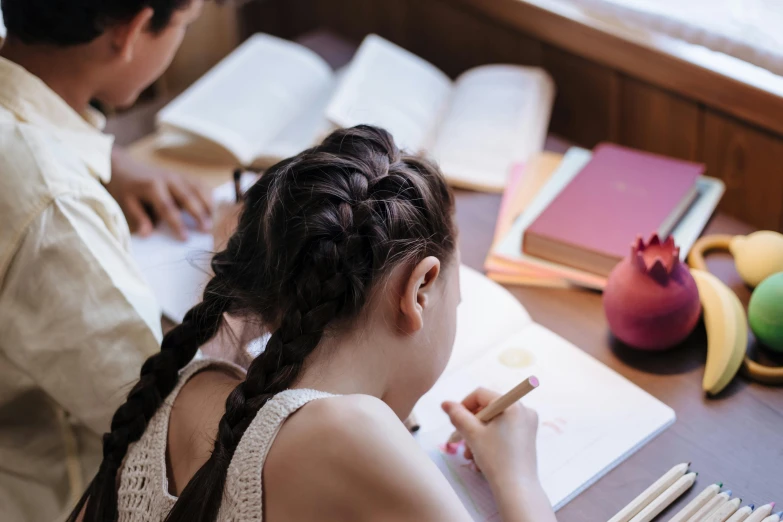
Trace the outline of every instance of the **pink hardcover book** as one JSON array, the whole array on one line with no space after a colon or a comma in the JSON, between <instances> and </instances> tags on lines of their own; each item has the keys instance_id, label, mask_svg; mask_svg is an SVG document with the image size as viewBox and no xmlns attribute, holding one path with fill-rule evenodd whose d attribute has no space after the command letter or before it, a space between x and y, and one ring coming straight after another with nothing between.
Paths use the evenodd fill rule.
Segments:
<instances>
[{"instance_id":1,"label":"pink hardcover book","mask_svg":"<svg viewBox=\"0 0 783 522\"><path fill-rule=\"evenodd\" d=\"M696 180L704 171L704 165L665 157L606 143L596 147L591 161L563 190L530 226L525 233L522 250L527 254L606 276L619 261L629 254L632 241L639 235L646 236L656 232L662 237L668 236L697 196Z\"/></svg>"}]
</instances>

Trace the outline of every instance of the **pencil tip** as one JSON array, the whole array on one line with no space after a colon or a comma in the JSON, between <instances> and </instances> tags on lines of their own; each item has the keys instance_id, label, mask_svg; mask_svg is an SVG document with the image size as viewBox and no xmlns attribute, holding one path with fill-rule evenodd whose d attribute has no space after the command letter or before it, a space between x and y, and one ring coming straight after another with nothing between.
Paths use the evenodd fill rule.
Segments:
<instances>
[{"instance_id":1,"label":"pencil tip","mask_svg":"<svg viewBox=\"0 0 783 522\"><path fill-rule=\"evenodd\" d=\"M776 503L775 502L771 502L770 505L771 509L775 507L776 505Z\"/></svg>"},{"instance_id":2,"label":"pencil tip","mask_svg":"<svg viewBox=\"0 0 783 522\"><path fill-rule=\"evenodd\" d=\"M723 482L719 482L718 484L717 482L717 486L720 488L721 488L725 485L724 484Z\"/></svg>"},{"instance_id":3,"label":"pencil tip","mask_svg":"<svg viewBox=\"0 0 783 522\"><path fill-rule=\"evenodd\" d=\"M540 383L537 377L533 376L532 375L529 379L530 384L535 388L535 387L539 387Z\"/></svg>"},{"instance_id":4,"label":"pencil tip","mask_svg":"<svg viewBox=\"0 0 783 522\"><path fill-rule=\"evenodd\" d=\"M750 504L749 507L751 510L755 510L755 504Z\"/></svg>"},{"instance_id":5,"label":"pencil tip","mask_svg":"<svg viewBox=\"0 0 783 522\"><path fill-rule=\"evenodd\" d=\"M732 494L732 490L728 490L725 492L726 496L727 494L730 498Z\"/></svg>"}]
</instances>

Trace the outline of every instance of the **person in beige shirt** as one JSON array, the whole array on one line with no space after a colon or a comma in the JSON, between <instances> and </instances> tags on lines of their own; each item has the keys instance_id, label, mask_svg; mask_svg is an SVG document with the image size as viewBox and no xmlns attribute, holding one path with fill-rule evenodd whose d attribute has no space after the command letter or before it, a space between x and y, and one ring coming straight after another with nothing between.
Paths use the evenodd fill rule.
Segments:
<instances>
[{"instance_id":1,"label":"person in beige shirt","mask_svg":"<svg viewBox=\"0 0 783 522\"><path fill-rule=\"evenodd\" d=\"M180 208L187 210L208 228L208 200L193 186L168 173L157 178L142 171L101 130L104 119L88 105L93 98L111 106L127 106L164 71L180 43L187 25L198 17L204 0L105 1L1 0L8 35L0 51L0 519L4 522L62 520L93 476L101 459L101 435L109 430L112 415L137 378L144 359L159 350L161 336L160 309L131 257L128 221L143 234L153 228L144 206L152 207L157 216L181 231Z\"/></svg>"}]
</instances>

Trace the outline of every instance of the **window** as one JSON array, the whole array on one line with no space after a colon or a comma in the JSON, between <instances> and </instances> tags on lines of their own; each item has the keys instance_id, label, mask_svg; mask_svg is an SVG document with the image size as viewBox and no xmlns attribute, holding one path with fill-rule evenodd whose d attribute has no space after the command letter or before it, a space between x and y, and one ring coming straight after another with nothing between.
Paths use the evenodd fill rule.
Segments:
<instances>
[{"instance_id":1,"label":"window","mask_svg":"<svg viewBox=\"0 0 783 522\"><path fill-rule=\"evenodd\" d=\"M642 30L661 33L729 55L766 69L778 75L783 75L783 1L779 0L549 0L558 3L571 4L593 18L629 29Z\"/></svg>"}]
</instances>

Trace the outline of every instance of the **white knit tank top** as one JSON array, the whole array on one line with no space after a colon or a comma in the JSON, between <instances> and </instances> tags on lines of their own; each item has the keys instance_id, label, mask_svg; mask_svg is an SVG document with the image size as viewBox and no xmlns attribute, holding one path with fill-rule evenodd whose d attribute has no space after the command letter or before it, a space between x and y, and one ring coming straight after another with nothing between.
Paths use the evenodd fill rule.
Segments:
<instances>
[{"instance_id":1,"label":"white knit tank top","mask_svg":"<svg viewBox=\"0 0 783 522\"><path fill-rule=\"evenodd\" d=\"M239 368L228 363L211 360L193 361L181 371L179 383L154 415L140 440L130 446L121 470L118 497L119 522L163 521L178 498L169 493L166 464L166 450L170 412L178 394L186 382L197 373L209 367L220 366L236 372ZM262 471L265 459L278 432L287 418L310 401L333 396L327 393L305 389L293 389L281 392L266 403L253 420L241 440L230 463L221 507L218 518L218 522L263 521L262 493Z\"/></svg>"}]
</instances>

